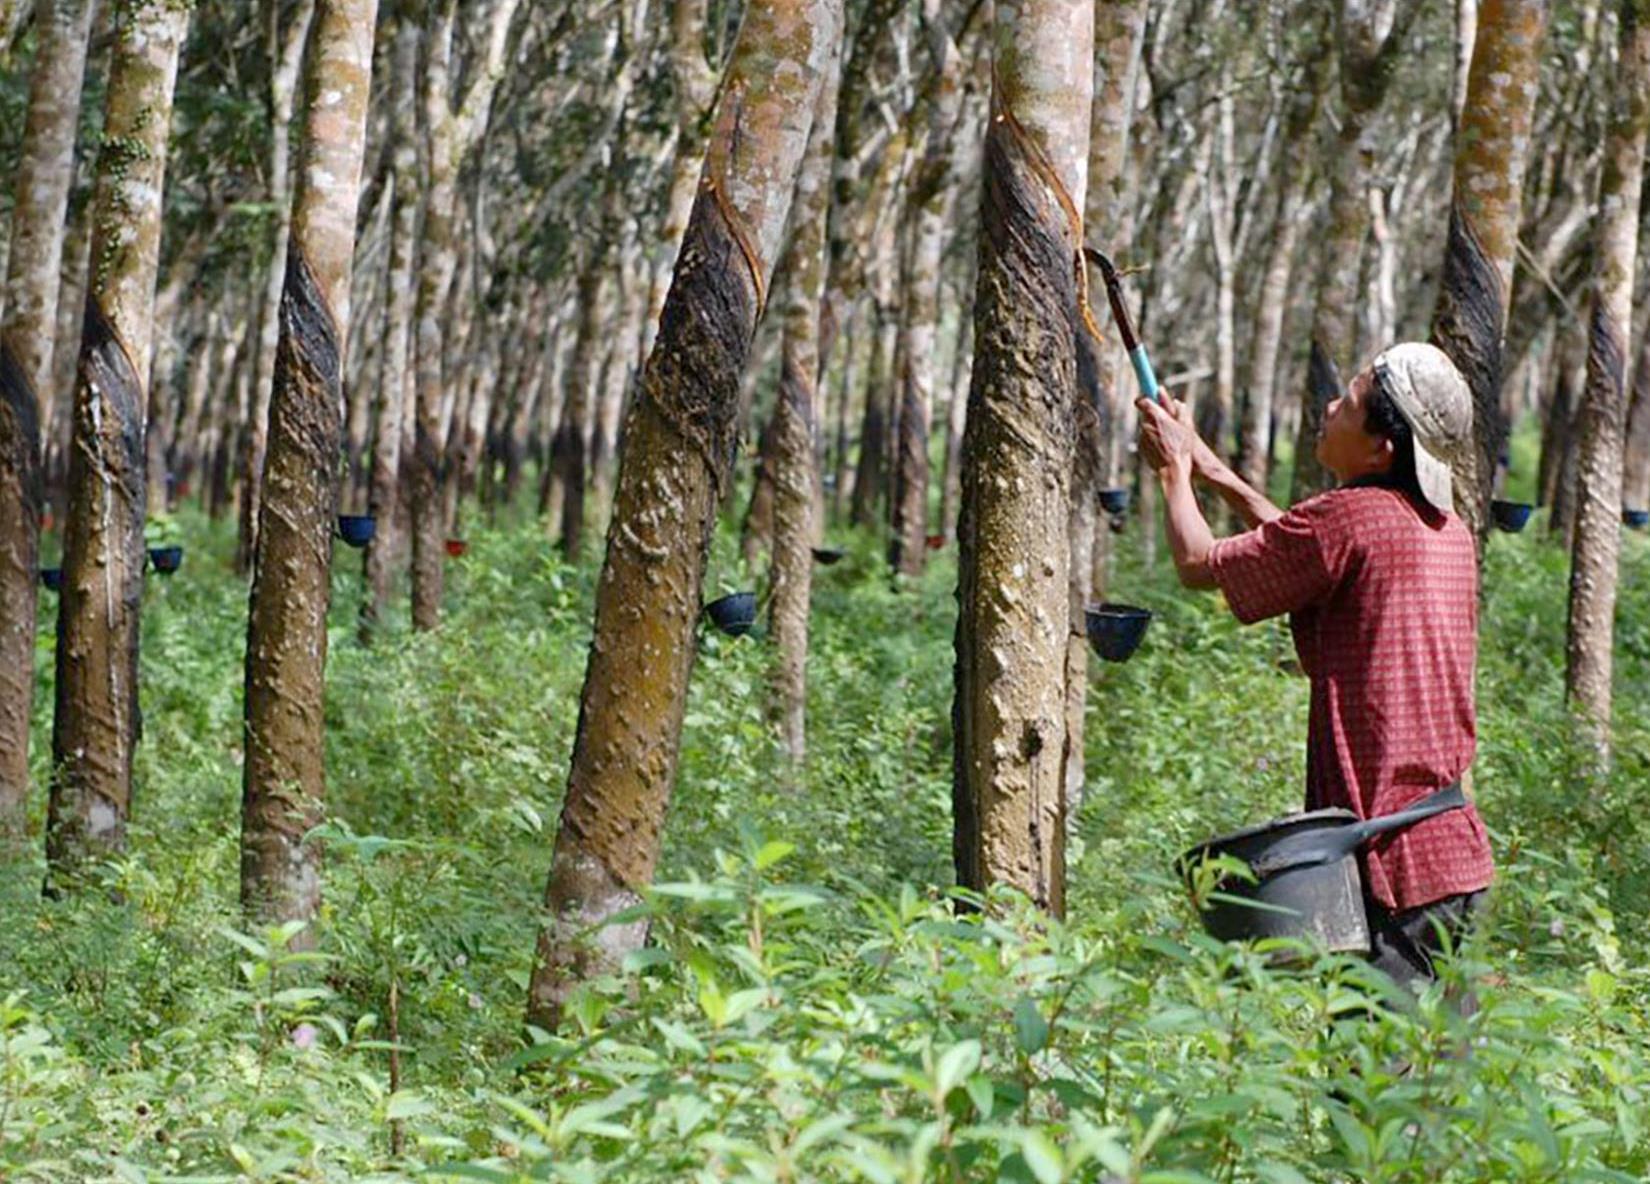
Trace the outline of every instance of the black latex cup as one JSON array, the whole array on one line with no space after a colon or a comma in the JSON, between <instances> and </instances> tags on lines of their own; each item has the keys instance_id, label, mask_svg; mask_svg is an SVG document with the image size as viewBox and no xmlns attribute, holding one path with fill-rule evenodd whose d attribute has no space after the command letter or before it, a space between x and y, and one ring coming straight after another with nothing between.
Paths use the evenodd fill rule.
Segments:
<instances>
[{"instance_id":1,"label":"black latex cup","mask_svg":"<svg viewBox=\"0 0 1650 1184\"><path fill-rule=\"evenodd\" d=\"M1642 530L1650 525L1650 509L1632 509L1624 508L1622 512L1622 520L1624 525L1631 529Z\"/></svg>"},{"instance_id":2,"label":"black latex cup","mask_svg":"<svg viewBox=\"0 0 1650 1184\"><path fill-rule=\"evenodd\" d=\"M716 627L729 636L738 637L748 633L754 624L756 615L756 594L752 592L740 592L724 596L706 605L704 610Z\"/></svg>"},{"instance_id":3,"label":"black latex cup","mask_svg":"<svg viewBox=\"0 0 1650 1184\"><path fill-rule=\"evenodd\" d=\"M1131 491L1126 488L1105 488L1100 490L1098 495L1101 508L1107 513L1113 515L1125 513L1130 506Z\"/></svg>"},{"instance_id":4,"label":"black latex cup","mask_svg":"<svg viewBox=\"0 0 1650 1184\"><path fill-rule=\"evenodd\" d=\"M344 543L353 548L362 548L372 541L376 532L376 524L375 517L370 515L339 515L338 520L338 535Z\"/></svg>"},{"instance_id":5,"label":"black latex cup","mask_svg":"<svg viewBox=\"0 0 1650 1184\"><path fill-rule=\"evenodd\" d=\"M1496 500L1491 501L1491 519L1499 530L1510 533L1520 533L1527 524L1533 509L1530 504Z\"/></svg>"},{"instance_id":6,"label":"black latex cup","mask_svg":"<svg viewBox=\"0 0 1650 1184\"><path fill-rule=\"evenodd\" d=\"M811 549L813 558L822 565L832 565L840 561L845 555L844 549L833 547L817 547Z\"/></svg>"},{"instance_id":7,"label":"black latex cup","mask_svg":"<svg viewBox=\"0 0 1650 1184\"><path fill-rule=\"evenodd\" d=\"M150 548L148 552L150 561L157 573L164 575L169 575L175 573L181 565L184 549L180 546L167 546L169 547Z\"/></svg>"},{"instance_id":8,"label":"black latex cup","mask_svg":"<svg viewBox=\"0 0 1650 1184\"><path fill-rule=\"evenodd\" d=\"M61 589L63 576L62 569L58 567L40 569L39 578L42 585L47 589L55 592Z\"/></svg>"},{"instance_id":9,"label":"black latex cup","mask_svg":"<svg viewBox=\"0 0 1650 1184\"><path fill-rule=\"evenodd\" d=\"M1152 617L1150 610L1124 604L1104 603L1085 610L1086 633L1092 647L1098 656L1107 661L1126 662L1140 645Z\"/></svg>"}]
</instances>

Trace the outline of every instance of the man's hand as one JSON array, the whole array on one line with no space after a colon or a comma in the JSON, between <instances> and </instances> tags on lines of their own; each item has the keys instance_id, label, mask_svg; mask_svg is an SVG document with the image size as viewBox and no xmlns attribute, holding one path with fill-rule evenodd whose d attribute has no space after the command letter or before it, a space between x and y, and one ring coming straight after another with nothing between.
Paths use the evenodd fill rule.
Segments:
<instances>
[{"instance_id":1,"label":"man's hand","mask_svg":"<svg viewBox=\"0 0 1650 1184\"><path fill-rule=\"evenodd\" d=\"M1190 409L1184 402L1167 398L1167 407L1142 396L1135 401L1140 413L1139 446L1141 455L1154 471L1161 473L1168 468L1184 469L1189 475L1198 465L1198 454L1211 452L1197 436Z\"/></svg>"}]
</instances>

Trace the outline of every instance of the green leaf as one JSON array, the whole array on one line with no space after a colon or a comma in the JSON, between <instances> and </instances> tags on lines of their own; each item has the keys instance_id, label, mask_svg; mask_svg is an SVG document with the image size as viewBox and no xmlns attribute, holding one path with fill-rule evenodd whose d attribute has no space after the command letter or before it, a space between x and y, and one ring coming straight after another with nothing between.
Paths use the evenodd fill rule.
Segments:
<instances>
[{"instance_id":1,"label":"green leaf","mask_svg":"<svg viewBox=\"0 0 1650 1184\"><path fill-rule=\"evenodd\" d=\"M976 1038L962 1041L948 1049L939 1057L935 1071L936 1093L943 1098L978 1068L982 1055L982 1045Z\"/></svg>"},{"instance_id":2,"label":"green leaf","mask_svg":"<svg viewBox=\"0 0 1650 1184\"><path fill-rule=\"evenodd\" d=\"M1022 995L1016 1003L1013 1014L1017 1044L1021 1052L1028 1056L1040 1052L1046 1046L1050 1028L1030 995Z\"/></svg>"},{"instance_id":3,"label":"green leaf","mask_svg":"<svg viewBox=\"0 0 1650 1184\"><path fill-rule=\"evenodd\" d=\"M766 842L756 853L752 862L754 870L763 871L782 860L796 850L796 844L780 840Z\"/></svg>"},{"instance_id":4,"label":"green leaf","mask_svg":"<svg viewBox=\"0 0 1650 1184\"><path fill-rule=\"evenodd\" d=\"M1033 1130L1027 1133L1022 1144L1022 1153L1028 1166L1040 1184L1059 1184L1064 1175L1064 1165L1062 1153L1042 1130Z\"/></svg>"}]
</instances>

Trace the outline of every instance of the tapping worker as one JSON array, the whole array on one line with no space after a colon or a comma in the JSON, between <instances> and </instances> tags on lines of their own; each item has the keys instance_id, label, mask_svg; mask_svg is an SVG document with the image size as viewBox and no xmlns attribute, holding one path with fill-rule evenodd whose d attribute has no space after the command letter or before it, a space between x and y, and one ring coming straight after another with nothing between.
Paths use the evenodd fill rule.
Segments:
<instances>
[{"instance_id":1,"label":"tapping worker","mask_svg":"<svg viewBox=\"0 0 1650 1184\"><path fill-rule=\"evenodd\" d=\"M1475 753L1474 673L1477 630L1477 565L1473 535L1454 512L1450 463L1471 445L1472 401L1468 386L1446 354L1429 344L1403 343L1383 351L1327 407L1315 454L1339 485L1284 512L1240 479L1198 436L1186 405L1140 400L1140 451L1162 482L1169 540L1180 581L1190 588L1219 588L1236 617L1245 624L1287 614L1299 661L1310 681L1306 809L1344 808L1363 820L1393 814L1460 780ZM1372 944L1371 961L1398 982L1417 989L1435 977L1433 954L1462 936L1493 878L1492 850L1475 807L1471 803L1374 840L1360 853ZM1219 493L1250 529L1217 541L1192 492L1195 478Z\"/></svg>"}]
</instances>

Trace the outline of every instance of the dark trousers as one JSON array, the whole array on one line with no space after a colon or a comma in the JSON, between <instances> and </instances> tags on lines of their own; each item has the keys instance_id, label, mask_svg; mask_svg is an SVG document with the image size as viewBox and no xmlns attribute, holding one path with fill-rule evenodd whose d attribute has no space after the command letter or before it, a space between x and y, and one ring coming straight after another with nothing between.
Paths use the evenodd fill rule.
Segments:
<instances>
[{"instance_id":1,"label":"dark trousers","mask_svg":"<svg viewBox=\"0 0 1650 1184\"><path fill-rule=\"evenodd\" d=\"M1371 936L1370 963L1401 985L1417 993L1438 977L1433 958L1447 948L1452 953L1469 933L1476 913L1485 901L1486 889L1447 897L1418 908L1395 912L1366 897L1366 910ZM1476 999L1469 989L1455 1000L1461 1014L1470 1016L1476 1009Z\"/></svg>"}]
</instances>

